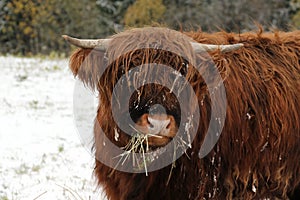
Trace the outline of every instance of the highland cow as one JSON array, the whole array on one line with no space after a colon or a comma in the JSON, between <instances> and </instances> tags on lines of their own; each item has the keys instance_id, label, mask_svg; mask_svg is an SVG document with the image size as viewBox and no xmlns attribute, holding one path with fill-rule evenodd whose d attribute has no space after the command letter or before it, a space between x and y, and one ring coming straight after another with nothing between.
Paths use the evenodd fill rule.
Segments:
<instances>
[{"instance_id":1,"label":"highland cow","mask_svg":"<svg viewBox=\"0 0 300 200\"><path fill-rule=\"evenodd\" d=\"M70 43L82 48L75 51L70 58L70 68L74 74L88 86L99 91L99 105L94 127L95 173L99 185L103 187L108 200L147 199L198 199L300 199L300 105L298 101L300 97L300 31L266 33L262 31L238 34L222 32L215 33L195 32L179 32L163 28L143 28L129 30L115 35L108 40L81 40L64 36ZM162 149L183 131L187 131L180 144L187 147L181 156L163 168L143 173L123 171L101 162L102 157L113 162L118 159L106 145L108 140L117 147L128 150L134 136L127 132L134 132L150 136L133 151L147 150L149 152ZM217 79L210 76L212 63L216 68L221 77L226 93L216 106L218 112L226 111L225 121L216 144L209 153L202 158L198 156L212 118L212 93L220 93ZM112 113L112 109L118 106L118 99L122 98L122 94L114 97L114 89L121 77L133 76L129 71L139 66L146 68L140 76L145 77L150 75L160 80L162 84L154 83L145 84L141 86L135 83L135 77L123 83L123 94L128 94L130 88L134 88L127 105L119 108L120 123L128 125L126 132L119 127ZM198 100L193 102L189 92L184 96L192 112L186 112L182 109L173 89L165 86L175 81L177 76L183 77L187 82L179 88L184 92L187 85L191 86ZM190 140L187 129L180 129L180 124L188 119L197 123L195 138ZM152 70L153 63L171 67L176 73ZM129 110L131 122L121 117ZM193 112L200 112L196 122ZM132 162L135 158L130 157L127 161ZM225 98L226 107L221 106ZM202 76L211 77L205 80Z\"/></svg>"}]
</instances>

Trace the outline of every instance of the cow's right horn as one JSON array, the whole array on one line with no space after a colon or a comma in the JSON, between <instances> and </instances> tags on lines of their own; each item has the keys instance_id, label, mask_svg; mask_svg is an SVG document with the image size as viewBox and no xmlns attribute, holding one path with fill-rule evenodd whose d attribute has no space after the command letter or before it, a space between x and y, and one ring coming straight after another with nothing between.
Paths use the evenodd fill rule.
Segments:
<instances>
[{"instance_id":1,"label":"cow's right horn","mask_svg":"<svg viewBox=\"0 0 300 200\"><path fill-rule=\"evenodd\" d=\"M236 50L244 46L242 43L233 44L229 45L218 45L204 44L195 42L191 42L192 47L196 53L200 53L201 52L218 50L219 49L222 53L231 51Z\"/></svg>"},{"instance_id":2,"label":"cow's right horn","mask_svg":"<svg viewBox=\"0 0 300 200\"><path fill-rule=\"evenodd\" d=\"M90 49L95 49L101 51L106 51L107 47L108 49L109 41L110 43L111 39L80 39L68 36L69 35L62 35L63 38L71 44L81 48Z\"/></svg>"}]
</instances>

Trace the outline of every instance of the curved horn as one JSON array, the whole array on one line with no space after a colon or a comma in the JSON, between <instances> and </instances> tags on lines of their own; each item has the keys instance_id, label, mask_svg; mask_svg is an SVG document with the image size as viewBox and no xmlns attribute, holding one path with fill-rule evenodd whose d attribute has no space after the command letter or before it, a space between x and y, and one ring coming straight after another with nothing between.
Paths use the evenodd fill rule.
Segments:
<instances>
[{"instance_id":1,"label":"curved horn","mask_svg":"<svg viewBox=\"0 0 300 200\"><path fill-rule=\"evenodd\" d=\"M218 49L222 52L228 52L239 49L240 48L244 46L242 43L240 43L229 45L218 45L204 44L193 42L191 42L192 47L196 53L198 53L206 51L213 51Z\"/></svg>"},{"instance_id":2,"label":"curved horn","mask_svg":"<svg viewBox=\"0 0 300 200\"><path fill-rule=\"evenodd\" d=\"M71 44L81 48L86 48L95 49L101 51L106 51L107 47L108 49L109 41L110 43L111 39L80 39L71 37L67 35L62 35L63 38Z\"/></svg>"}]
</instances>

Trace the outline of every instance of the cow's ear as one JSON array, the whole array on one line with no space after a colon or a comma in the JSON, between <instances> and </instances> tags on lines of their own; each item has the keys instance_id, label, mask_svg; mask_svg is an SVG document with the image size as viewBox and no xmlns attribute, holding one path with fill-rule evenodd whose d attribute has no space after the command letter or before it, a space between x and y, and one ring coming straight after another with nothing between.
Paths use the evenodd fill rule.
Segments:
<instances>
[{"instance_id":1,"label":"cow's ear","mask_svg":"<svg viewBox=\"0 0 300 200\"><path fill-rule=\"evenodd\" d=\"M71 55L70 60L69 66L75 77L77 77L86 85L92 89L97 89L97 87L99 83L100 75L103 68L103 66L104 52L90 49L78 49Z\"/></svg>"}]
</instances>

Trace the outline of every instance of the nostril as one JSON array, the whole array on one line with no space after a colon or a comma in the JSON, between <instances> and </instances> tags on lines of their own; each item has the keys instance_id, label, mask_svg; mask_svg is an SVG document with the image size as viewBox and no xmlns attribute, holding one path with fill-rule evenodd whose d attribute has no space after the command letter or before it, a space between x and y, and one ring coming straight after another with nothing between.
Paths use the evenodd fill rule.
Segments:
<instances>
[{"instance_id":1,"label":"nostril","mask_svg":"<svg viewBox=\"0 0 300 200\"><path fill-rule=\"evenodd\" d=\"M149 116L147 119L148 126L151 128L154 128L154 126L149 120Z\"/></svg>"},{"instance_id":2,"label":"nostril","mask_svg":"<svg viewBox=\"0 0 300 200\"><path fill-rule=\"evenodd\" d=\"M175 126L175 118L173 116L169 115L168 120L169 118L169 122L167 126L166 125L166 129L169 129Z\"/></svg>"},{"instance_id":3,"label":"nostril","mask_svg":"<svg viewBox=\"0 0 300 200\"><path fill-rule=\"evenodd\" d=\"M166 127L166 129L169 129L171 126L171 122L169 122L169 123Z\"/></svg>"}]
</instances>

